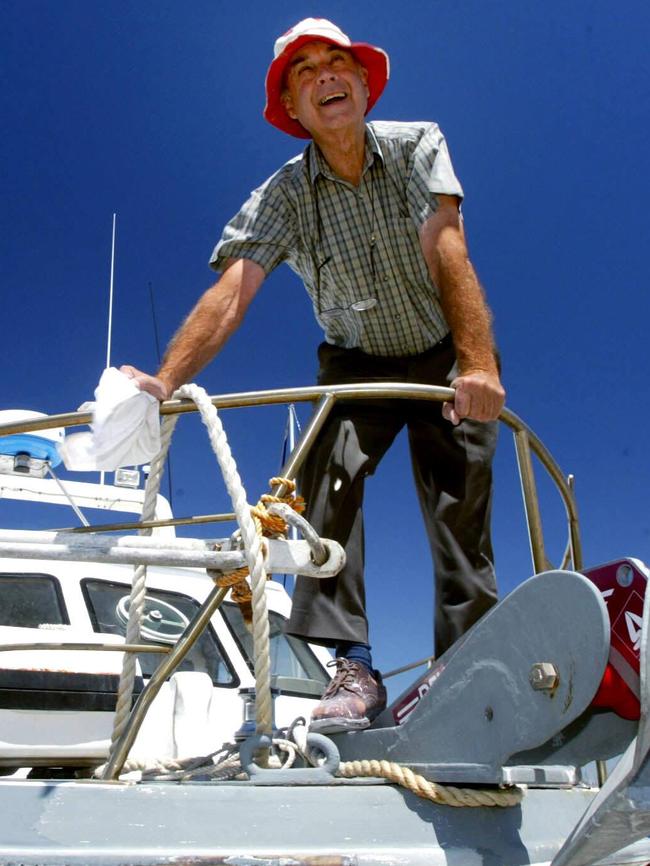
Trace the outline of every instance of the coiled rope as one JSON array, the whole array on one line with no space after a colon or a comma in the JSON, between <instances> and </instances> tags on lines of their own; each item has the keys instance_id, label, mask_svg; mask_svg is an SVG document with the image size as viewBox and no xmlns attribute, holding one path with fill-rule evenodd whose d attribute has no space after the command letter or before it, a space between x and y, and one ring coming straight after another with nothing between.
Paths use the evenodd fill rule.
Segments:
<instances>
[{"instance_id":1,"label":"coiled rope","mask_svg":"<svg viewBox=\"0 0 650 866\"><path fill-rule=\"evenodd\" d=\"M123 766L121 777L132 777L135 773L143 780L187 782L197 778L224 781L232 779L244 780L248 779L248 775L242 771L238 743L227 743L213 753L197 757L159 761L148 759L129 759ZM282 737L273 738L273 747L286 755L283 761L275 753L269 756L269 767L273 769L289 769L294 763L300 751L295 743Z\"/></svg>"},{"instance_id":2,"label":"coiled rope","mask_svg":"<svg viewBox=\"0 0 650 866\"><path fill-rule=\"evenodd\" d=\"M520 805L525 792L523 787L517 786L505 788L463 788L435 783L399 764L385 760L362 760L340 763L336 776L348 779L363 777L383 778L408 790L417 796L440 805L455 807L494 807L505 808ZM226 744L219 750L205 756L156 762L131 760L125 763L122 773L144 780L187 782L197 778L220 781L248 779L247 773L242 773L237 744ZM289 769L299 755L307 764L318 766L318 761L296 734L292 724L286 738L275 738L272 745L287 756L283 761L273 754L269 761L270 768Z\"/></svg>"}]
</instances>

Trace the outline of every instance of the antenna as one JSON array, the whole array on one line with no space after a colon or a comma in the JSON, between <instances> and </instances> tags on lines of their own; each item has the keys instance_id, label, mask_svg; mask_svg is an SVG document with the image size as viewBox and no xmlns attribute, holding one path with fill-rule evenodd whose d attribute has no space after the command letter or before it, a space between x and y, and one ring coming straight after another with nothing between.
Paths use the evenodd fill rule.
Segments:
<instances>
[{"instance_id":1,"label":"antenna","mask_svg":"<svg viewBox=\"0 0 650 866\"><path fill-rule=\"evenodd\" d=\"M161 362L161 356L158 325L155 306L153 287L151 280L148 283L149 294L153 325L157 359L158 366Z\"/></svg>"},{"instance_id":2,"label":"antenna","mask_svg":"<svg viewBox=\"0 0 650 866\"><path fill-rule=\"evenodd\" d=\"M110 366L111 356L112 328L113 302L114 288L115 241L116 237L116 213L113 213L112 230L111 258L109 296L108 328L107 339L106 362L105 367L107 370ZM100 471L100 484L104 485L105 471Z\"/></svg>"},{"instance_id":3,"label":"antenna","mask_svg":"<svg viewBox=\"0 0 650 866\"><path fill-rule=\"evenodd\" d=\"M113 214L112 231L111 262L110 275L109 298L108 332L107 337L106 368L110 367L112 331L113 298L114 290L114 275L115 253L116 225L116 213Z\"/></svg>"}]
</instances>

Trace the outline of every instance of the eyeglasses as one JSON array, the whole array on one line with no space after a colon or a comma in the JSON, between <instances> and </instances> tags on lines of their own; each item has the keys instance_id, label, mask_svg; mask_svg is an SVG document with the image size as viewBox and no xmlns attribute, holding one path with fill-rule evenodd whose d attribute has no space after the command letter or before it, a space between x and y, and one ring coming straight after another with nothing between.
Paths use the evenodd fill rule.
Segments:
<instances>
[{"instance_id":1,"label":"eyeglasses","mask_svg":"<svg viewBox=\"0 0 650 866\"><path fill-rule=\"evenodd\" d=\"M377 305L378 301L377 297L369 297L367 298L358 300L345 307L335 307L325 310L319 310L319 316L326 318L334 318L343 314L348 311L352 311L361 313L371 309Z\"/></svg>"}]
</instances>

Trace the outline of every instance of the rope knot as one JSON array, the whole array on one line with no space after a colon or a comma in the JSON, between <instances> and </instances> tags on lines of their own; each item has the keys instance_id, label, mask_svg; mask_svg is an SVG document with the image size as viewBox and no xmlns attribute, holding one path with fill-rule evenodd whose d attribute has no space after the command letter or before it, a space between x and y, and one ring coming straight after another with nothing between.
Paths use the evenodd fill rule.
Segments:
<instances>
[{"instance_id":1,"label":"rope knot","mask_svg":"<svg viewBox=\"0 0 650 866\"><path fill-rule=\"evenodd\" d=\"M274 503L286 504L299 514L306 508L304 498L295 493L296 485L293 480L279 476L269 479L269 488L280 486L287 492L282 496L274 495L269 493L261 495L256 505L249 507L258 537L286 538L288 527L286 521L278 515L269 513L267 506ZM238 604L245 623L249 627L252 622L252 592L248 581L249 571L247 566L224 574L208 569L208 573L219 587L231 587L231 598Z\"/></svg>"}]
</instances>

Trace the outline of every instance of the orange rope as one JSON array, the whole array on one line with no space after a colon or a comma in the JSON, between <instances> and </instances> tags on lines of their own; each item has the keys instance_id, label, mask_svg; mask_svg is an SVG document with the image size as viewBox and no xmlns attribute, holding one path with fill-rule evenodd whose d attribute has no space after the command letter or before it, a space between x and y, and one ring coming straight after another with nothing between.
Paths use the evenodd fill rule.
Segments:
<instances>
[{"instance_id":1,"label":"orange rope","mask_svg":"<svg viewBox=\"0 0 650 866\"><path fill-rule=\"evenodd\" d=\"M295 482L289 479L280 477L274 477L269 480L269 486L273 487L282 484L287 490L286 495L281 497L270 494L263 494L256 505L251 507L251 512L258 535L266 537L286 537L288 528L285 520L278 515L270 514L267 509L267 505L273 503L283 503L289 505L299 514L306 508L304 498L295 494ZM252 594L250 585L247 579L249 575L249 567L243 567L232 572L222 573L208 569L208 573L212 576L218 586L223 588L230 587L232 600L238 603L244 620L248 626L252 621Z\"/></svg>"}]
</instances>

